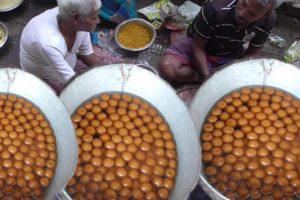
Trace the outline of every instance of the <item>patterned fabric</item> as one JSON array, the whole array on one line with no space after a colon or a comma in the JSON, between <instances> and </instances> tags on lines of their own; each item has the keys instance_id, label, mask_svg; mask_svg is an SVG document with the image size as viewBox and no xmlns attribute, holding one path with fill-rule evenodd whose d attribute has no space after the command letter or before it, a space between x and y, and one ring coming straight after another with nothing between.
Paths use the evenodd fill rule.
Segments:
<instances>
[{"instance_id":1,"label":"patterned fabric","mask_svg":"<svg viewBox=\"0 0 300 200\"><path fill-rule=\"evenodd\" d=\"M176 57L182 65L194 66L193 59L193 54L192 47L193 39L189 37L187 37L175 43L165 50L165 55L172 55ZM208 66L210 71L211 71L215 70L213 69L219 66L227 63L244 54L244 50L242 49L237 56L215 56L207 55Z\"/></svg>"}]
</instances>

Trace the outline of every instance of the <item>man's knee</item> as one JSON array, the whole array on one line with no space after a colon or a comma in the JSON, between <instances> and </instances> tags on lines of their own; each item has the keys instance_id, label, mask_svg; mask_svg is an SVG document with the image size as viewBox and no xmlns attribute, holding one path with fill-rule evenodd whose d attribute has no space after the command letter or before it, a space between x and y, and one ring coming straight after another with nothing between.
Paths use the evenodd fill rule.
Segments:
<instances>
[{"instance_id":1,"label":"man's knee","mask_svg":"<svg viewBox=\"0 0 300 200\"><path fill-rule=\"evenodd\" d=\"M160 75L164 78L171 79L173 79L175 77L176 73L175 74L176 70L176 66L179 64L175 63L177 64L174 63L174 59L171 58L173 57L167 56L166 56L162 58L158 66Z\"/></svg>"}]
</instances>

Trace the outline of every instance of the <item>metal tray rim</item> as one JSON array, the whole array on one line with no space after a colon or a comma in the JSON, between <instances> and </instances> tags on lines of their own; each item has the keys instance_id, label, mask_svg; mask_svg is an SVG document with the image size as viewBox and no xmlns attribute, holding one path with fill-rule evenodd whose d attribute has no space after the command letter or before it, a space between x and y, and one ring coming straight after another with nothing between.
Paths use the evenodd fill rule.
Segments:
<instances>
[{"instance_id":1,"label":"metal tray rim","mask_svg":"<svg viewBox=\"0 0 300 200\"><path fill-rule=\"evenodd\" d=\"M17 3L10 7L6 9L0 9L0 13L3 12L7 12L12 10L16 8L22 4L23 2L23 0L19 0Z\"/></svg>"},{"instance_id":2,"label":"metal tray rim","mask_svg":"<svg viewBox=\"0 0 300 200\"><path fill-rule=\"evenodd\" d=\"M4 46L7 41L8 37L8 30L5 24L1 22L0 23L0 28L1 26L4 30L5 34L4 39L2 43L0 43L0 48Z\"/></svg>"}]
</instances>

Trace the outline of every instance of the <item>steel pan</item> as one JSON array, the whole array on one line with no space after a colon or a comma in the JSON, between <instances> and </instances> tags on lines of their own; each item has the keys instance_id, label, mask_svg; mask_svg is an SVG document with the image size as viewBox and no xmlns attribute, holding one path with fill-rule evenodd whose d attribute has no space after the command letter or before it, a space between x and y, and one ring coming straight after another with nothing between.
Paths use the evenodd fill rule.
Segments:
<instances>
[{"instance_id":1,"label":"steel pan","mask_svg":"<svg viewBox=\"0 0 300 200\"><path fill-rule=\"evenodd\" d=\"M2 36L3 38L1 39L0 37L0 48L4 46L8 38L8 30L6 26L4 26L6 25L0 22L0 34L4 34Z\"/></svg>"},{"instance_id":2,"label":"steel pan","mask_svg":"<svg viewBox=\"0 0 300 200\"><path fill-rule=\"evenodd\" d=\"M147 21L143 19L139 18L134 18L125 21L119 24L116 28L114 34L114 38L118 46L126 50L133 51L141 51L146 49L150 47L154 42L156 38L157 34L155 29L153 25ZM150 42L143 47L137 48L132 48L124 46L119 40L118 37L119 32L127 25L131 23L134 23L142 25L148 29L148 30L151 34L151 38Z\"/></svg>"},{"instance_id":3,"label":"steel pan","mask_svg":"<svg viewBox=\"0 0 300 200\"><path fill-rule=\"evenodd\" d=\"M73 174L77 163L77 144L74 129L72 123L64 106L60 100L49 86L34 76L18 69L6 68L2 68L0 71L0 93L14 94L23 97L31 102L41 110L50 123L56 137L57 155L57 164L54 176L44 195L44 199L50 199L58 192L64 188Z\"/></svg>"},{"instance_id":4,"label":"steel pan","mask_svg":"<svg viewBox=\"0 0 300 200\"><path fill-rule=\"evenodd\" d=\"M94 96L104 92L126 92L140 97L149 102L158 109L168 123L173 133L177 146L177 154L178 162L176 182L171 194L170 199L175 199L182 200L186 198L195 185L200 171L200 149L199 140L197 135L191 118L185 105L178 97L175 92L167 83L151 72L147 70L134 65L124 64L116 64L95 68L81 75L73 80L61 93L60 98L64 103L70 115L84 102Z\"/></svg>"},{"instance_id":5,"label":"steel pan","mask_svg":"<svg viewBox=\"0 0 300 200\"><path fill-rule=\"evenodd\" d=\"M16 8L20 5L22 4L23 0L1 0L0 7L0 12L5 12L10 11Z\"/></svg>"},{"instance_id":6,"label":"steel pan","mask_svg":"<svg viewBox=\"0 0 300 200\"><path fill-rule=\"evenodd\" d=\"M295 66L281 62L281 61L273 59L258 59L254 60L249 60L232 64L222 69L214 74L199 88L190 106L189 110L195 125L199 141L202 127L207 115L216 102L231 91L246 86L260 85L263 86L272 86L289 92L299 98L300 96L300 69ZM207 182L203 171L201 171L199 180L202 187L209 195L213 199L228 199L215 189Z\"/></svg>"}]
</instances>

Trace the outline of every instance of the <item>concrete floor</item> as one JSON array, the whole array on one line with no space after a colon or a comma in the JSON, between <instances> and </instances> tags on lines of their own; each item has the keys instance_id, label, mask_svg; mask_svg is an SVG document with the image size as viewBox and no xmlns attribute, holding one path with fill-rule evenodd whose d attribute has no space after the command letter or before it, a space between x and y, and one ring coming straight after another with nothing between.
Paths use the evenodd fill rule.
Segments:
<instances>
[{"instance_id":1,"label":"concrete floor","mask_svg":"<svg viewBox=\"0 0 300 200\"><path fill-rule=\"evenodd\" d=\"M281 48L271 45L268 41L266 44L263 49L261 54L262 56L276 58L281 60L284 53L298 37L299 40L300 34L300 23L299 19L281 14L278 14L276 24L272 31L273 34L280 36L284 39L285 39L286 43L285 47Z\"/></svg>"}]
</instances>

